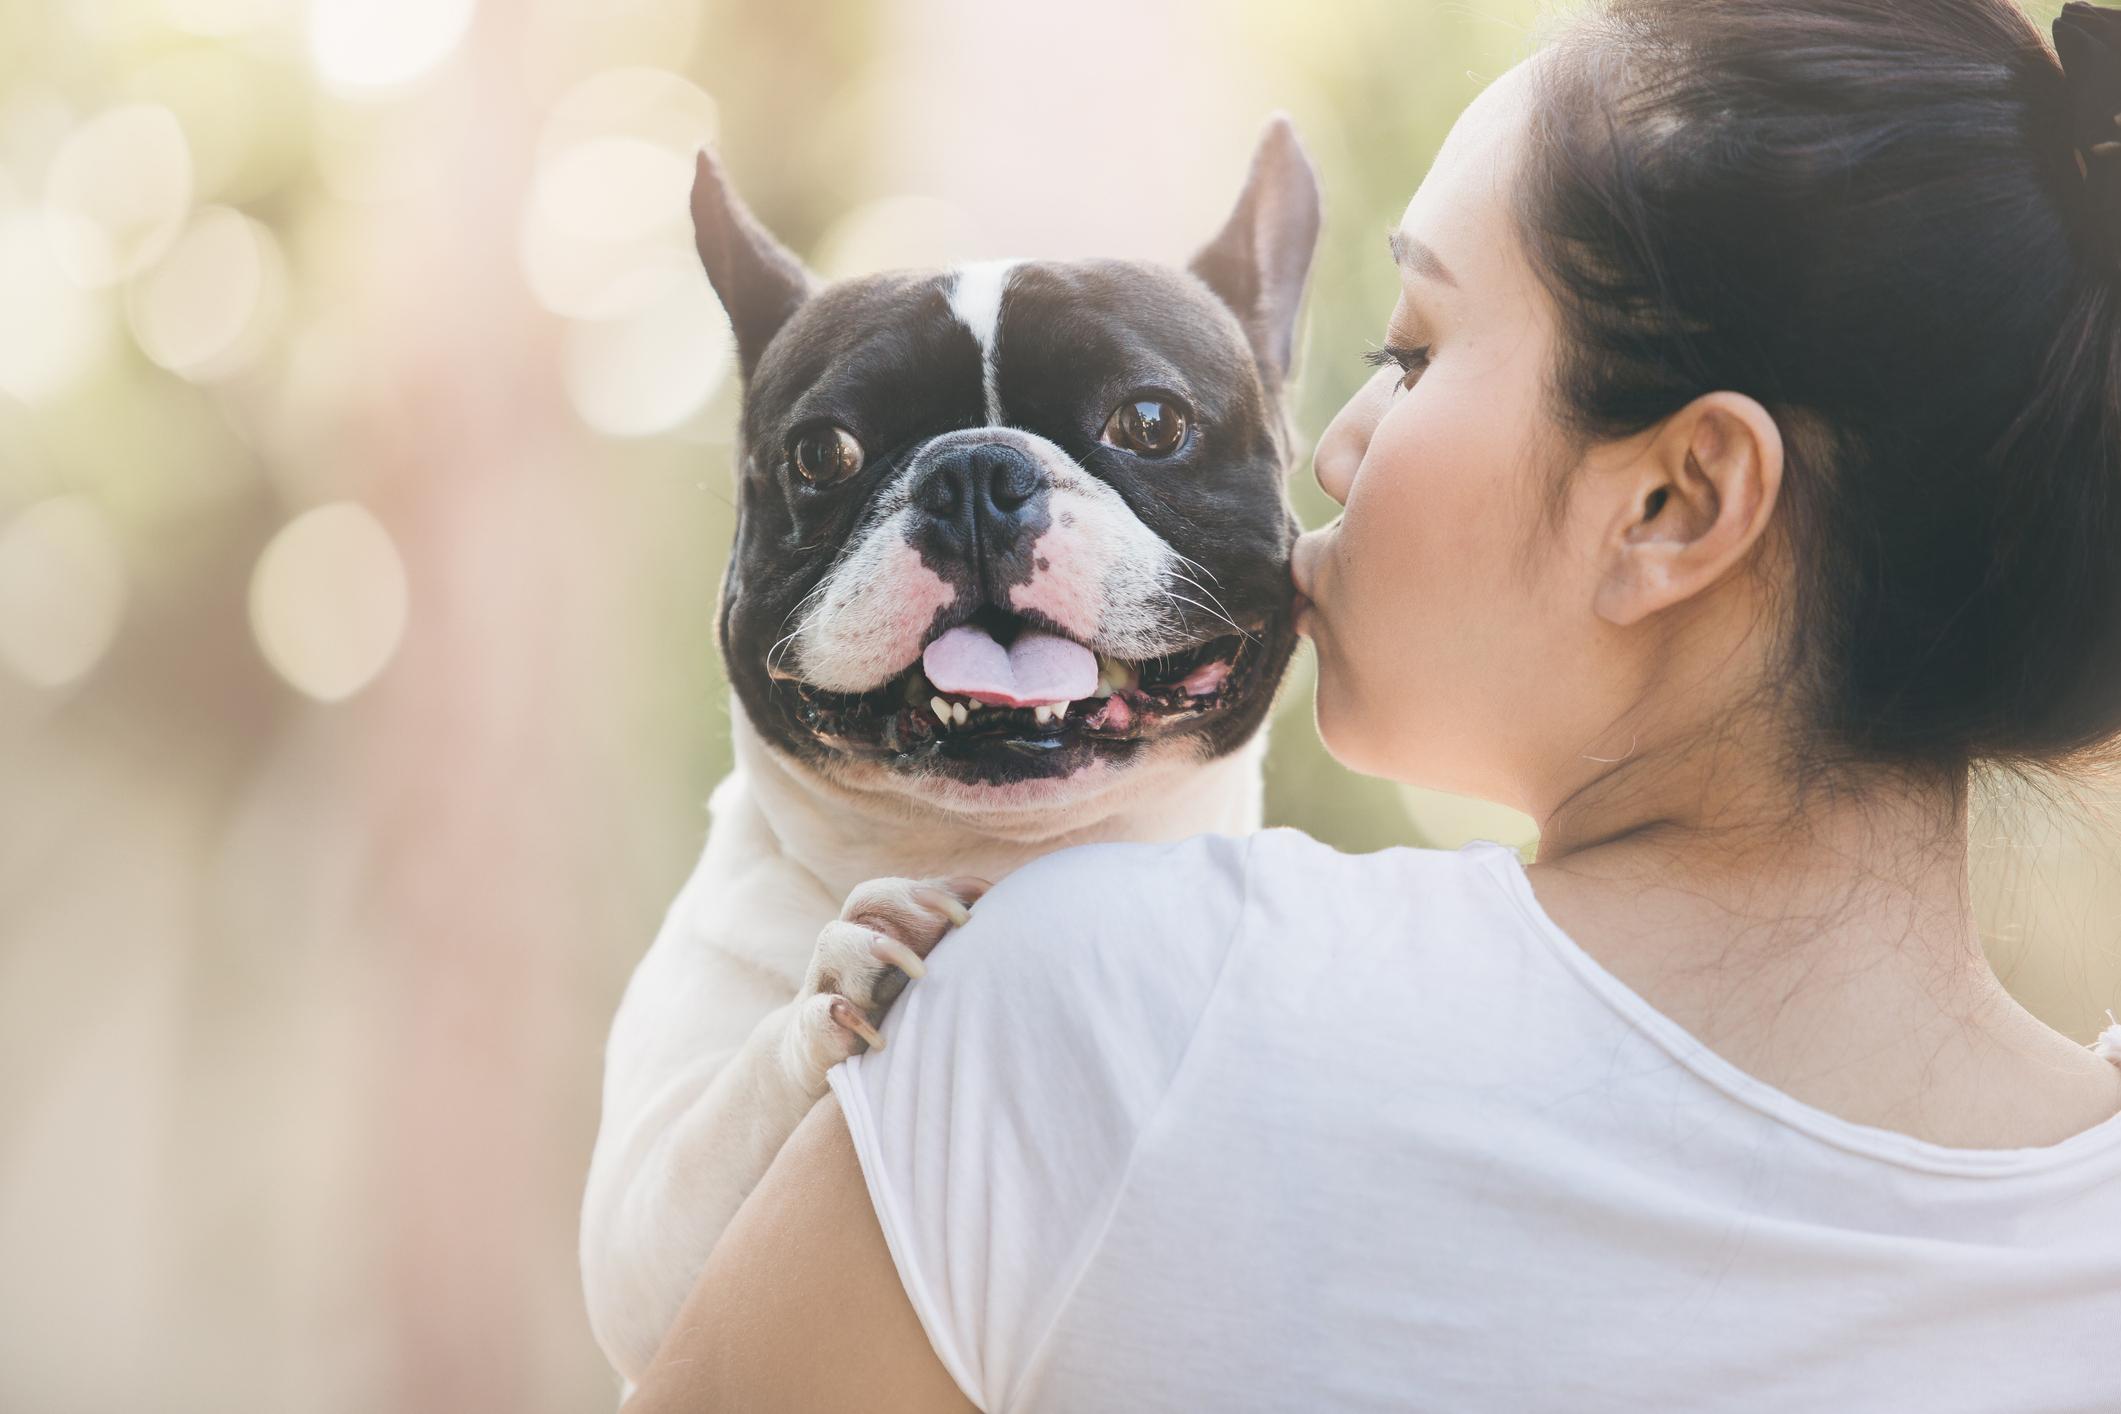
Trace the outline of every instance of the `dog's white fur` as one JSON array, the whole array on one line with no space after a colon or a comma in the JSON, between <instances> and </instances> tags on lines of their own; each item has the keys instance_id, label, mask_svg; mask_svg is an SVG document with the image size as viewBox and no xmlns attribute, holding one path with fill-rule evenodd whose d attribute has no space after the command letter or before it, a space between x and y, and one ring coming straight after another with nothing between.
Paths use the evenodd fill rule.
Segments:
<instances>
[{"instance_id":1,"label":"dog's white fur","mask_svg":"<svg viewBox=\"0 0 2121 1414\"><path fill-rule=\"evenodd\" d=\"M958 590L922 563L905 536L908 521L924 514L913 502L913 491L936 460L967 443L1012 445L1031 457L1045 472L1052 520L1035 547L1049 567L1010 590L1010 607L1020 613L1036 613L1067 634L1115 657L1138 661L1186 646L1168 611L1175 602L1197 605L1201 587L1183 575L1181 556L1135 516L1114 488L1088 473L1051 440L1020 429L990 426L953 431L933 438L893 481L876 492L861 533L849 543L801 607L794 630L768 655L770 667L832 691L865 692L917 658L937 612L954 604Z\"/></svg>"},{"instance_id":2,"label":"dog's white fur","mask_svg":"<svg viewBox=\"0 0 2121 1414\"><path fill-rule=\"evenodd\" d=\"M964 324L978 342L982 352L982 383L988 422L999 425L1004 421L999 399L996 336L1010 270L1022 261L1006 259L971 263L956 270L948 305L957 319Z\"/></svg>"},{"instance_id":3,"label":"dog's white fur","mask_svg":"<svg viewBox=\"0 0 2121 1414\"><path fill-rule=\"evenodd\" d=\"M840 1055L816 1050L815 1022L804 1015L804 984L822 933L857 886L874 878L972 874L992 880L1057 847L1103 840L1170 841L1203 831L1248 832L1260 826L1262 733L1237 752L1202 763L1190 748L1128 770L1105 794L1080 801L1054 818L1040 811L1004 811L979 819L829 782L762 742L738 705L732 712L736 767L710 797L712 823L704 852L625 992L607 1050L603 1118L586 1190L581 1252L593 1331L615 1368L631 1382L645 1369L727 1222L824 1087L823 1070Z\"/></svg>"},{"instance_id":4,"label":"dog's white fur","mask_svg":"<svg viewBox=\"0 0 2121 1414\"><path fill-rule=\"evenodd\" d=\"M836 992L866 1009L886 969L871 949L874 933L843 921L864 906L919 913L906 881L955 874L997 879L1038 855L1076 842L1173 840L1204 831L1247 832L1260 825L1262 732L1232 754L1205 761L1198 741L1182 737L1149 746L1126 768L1097 764L1061 781L982 786L851 761L823 773L772 749L733 701L734 771L713 793L706 849L624 994L607 1047L603 1115L586 1190L580 1248L592 1327L608 1358L630 1383L646 1368L722 1230L826 1085L825 1072L852 1044L828 1013ZM1048 475L1052 519L1037 543L1046 568L1012 590L1012 608L1034 612L1099 650L1131 661L1184 646L1169 607L1199 589L1182 572L1183 559L1055 444L1025 431L991 426L938 436L878 500L768 663L817 686L856 691L874 686L918 657L927 630L957 593L909 550L901 521L924 463L968 439L1011 442L1039 461ZM999 276L982 276L999 304Z\"/></svg>"}]
</instances>

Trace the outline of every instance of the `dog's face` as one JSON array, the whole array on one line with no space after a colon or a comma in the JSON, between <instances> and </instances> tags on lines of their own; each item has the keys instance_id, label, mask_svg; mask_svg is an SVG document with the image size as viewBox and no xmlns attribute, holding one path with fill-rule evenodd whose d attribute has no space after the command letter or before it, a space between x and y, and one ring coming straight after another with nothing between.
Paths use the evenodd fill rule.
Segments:
<instances>
[{"instance_id":1,"label":"dog's face","mask_svg":"<svg viewBox=\"0 0 2121 1414\"><path fill-rule=\"evenodd\" d=\"M963 805L1039 808L1085 797L1157 762L1228 753L1260 728L1293 644L1287 559L1296 528L1285 497L1280 389L1318 221L1315 180L1285 123L1270 128L1231 223L1185 270L1134 261L998 262L935 273L890 273L819 287L740 205L704 153L693 198L701 255L735 328L746 381L741 425L738 531L719 610L723 658L746 715L773 746L833 777Z\"/></svg>"}]
</instances>

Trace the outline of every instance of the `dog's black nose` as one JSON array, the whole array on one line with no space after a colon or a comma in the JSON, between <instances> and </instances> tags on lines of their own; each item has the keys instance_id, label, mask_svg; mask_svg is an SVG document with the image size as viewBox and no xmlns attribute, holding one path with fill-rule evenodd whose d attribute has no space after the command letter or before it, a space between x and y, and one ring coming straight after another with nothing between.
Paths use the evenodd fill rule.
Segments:
<instances>
[{"instance_id":1,"label":"dog's black nose","mask_svg":"<svg viewBox=\"0 0 2121 1414\"><path fill-rule=\"evenodd\" d=\"M941 454L925 472L913 492L914 503L929 516L933 529L962 556L1007 556L1045 527L1046 474L1029 454L1007 443L975 443L952 448Z\"/></svg>"}]
</instances>

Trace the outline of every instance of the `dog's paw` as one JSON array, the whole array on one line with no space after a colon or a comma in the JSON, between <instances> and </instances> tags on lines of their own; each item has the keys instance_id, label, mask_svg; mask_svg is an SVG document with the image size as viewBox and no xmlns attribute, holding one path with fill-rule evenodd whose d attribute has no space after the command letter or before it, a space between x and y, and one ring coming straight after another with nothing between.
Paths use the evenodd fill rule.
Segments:
<instances>
[{"instance_id":1,"label":"dog's paw","mask_svg":"<svg viewBox=\"0 0 2121 1414\"><path fill-rule=\"evenodd\" d=\"M821 1093L826 1069L849 1055L884 1044L875 1026L910 979L923 975L925 958L951 928L969 919L969 907L988 889L986 880L964 876L942 879L883 878L859 885L848 897L839 917L821 931L796 1005L793 1064L807 1085Z\"/></svg>"}]
</instances>

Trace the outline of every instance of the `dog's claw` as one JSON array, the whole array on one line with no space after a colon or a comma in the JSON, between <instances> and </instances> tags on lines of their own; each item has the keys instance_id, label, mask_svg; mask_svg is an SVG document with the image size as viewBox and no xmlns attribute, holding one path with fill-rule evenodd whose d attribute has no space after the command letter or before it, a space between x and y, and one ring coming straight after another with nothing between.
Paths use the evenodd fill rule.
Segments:
<instances>
[{"instance_id":1,"label":"dog's claw","mask_svg":"<svg viewBox=\"0 0 2121 1414\"><path fill-rule=\"evenodd\" d=\"M871 944L871 950L878 960L899 969L909 978L917 979L925 975L925 966L921 958L908 946L896 939L879 933Z\"/></svg>"},{"instance_id":2,"label":"dog's claw","mask_svg":"<svg viewBox=\"0 0 2121 1414\"><path fill-rule=\"evenodd\" d=\"M923 887L916 894L919 901L941 913L950 920L953 926L963 926L970 921L970 912L960 900L953 895L940 889Z\"/></svg>"},{"instance_id":3,"label":"dog's claw","mask_svg":"<svg viewBox=\"0 0 2121 1414\"><path fill-rule=\"evenodd\" d=\"M872 1050L882 1050L885 1044L883 1036L854 1005L843 998L834 998L829 1010L834 1021L862 1038Z\"/></svg>"}]
</instances>

